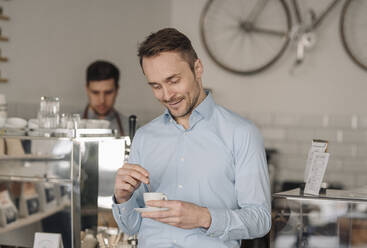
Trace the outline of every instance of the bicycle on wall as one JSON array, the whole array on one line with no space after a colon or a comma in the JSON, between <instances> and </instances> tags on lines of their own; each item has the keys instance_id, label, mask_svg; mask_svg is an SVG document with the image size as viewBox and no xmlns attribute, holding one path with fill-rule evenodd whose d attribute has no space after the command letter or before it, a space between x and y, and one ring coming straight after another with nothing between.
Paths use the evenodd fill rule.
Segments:
<instances>
[{"instance_id":1,"label":"bicycle on wall","mask_svg":"<svg viewBox=\"0 0 367 248\"><path fill-rule=\"evenodd\" d=\"M261 72L275 63L282 55L291 42L296 45L296 56L295 65L301 64L305 57L305 51L314 47L316 40L316 32L324 20L341 0L330 0L324 9L317 14L314 10L309 9L306 16L299 0L289 0L289 4L284 0L208 0L201 15L200 24L201 37L205 48L211 58L219 66L231 72L244 75L250 75ZM339 31L343 46L348 55L360 68L367 70L367 0L346 0L340 14ZM295 17L295 24L292 24L291 11Z\"/></svg>"}]
</instances>

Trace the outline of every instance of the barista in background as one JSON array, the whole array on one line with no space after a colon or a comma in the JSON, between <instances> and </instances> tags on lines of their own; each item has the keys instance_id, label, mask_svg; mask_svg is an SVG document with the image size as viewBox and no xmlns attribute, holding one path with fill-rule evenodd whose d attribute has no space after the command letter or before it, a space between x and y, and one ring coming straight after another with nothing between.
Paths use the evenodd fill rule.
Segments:
<instances>
[{"instance_id":1,"label":"barista in background","mask_svg":"<svg viewBox=\"0 0 367 248\"><path fill-rule=\"evenodd\" d=\"M82 118L87 119L104 119L110 121L110 128L119 130L120 136L127 135L128 127L128 118L121 114L113 107L119 90L119 79L120 73L118 68L110 62L98 60L88 66L86 74L86 89L89 101L88 105L85 107Z\"/></svg>"}]
</instances>

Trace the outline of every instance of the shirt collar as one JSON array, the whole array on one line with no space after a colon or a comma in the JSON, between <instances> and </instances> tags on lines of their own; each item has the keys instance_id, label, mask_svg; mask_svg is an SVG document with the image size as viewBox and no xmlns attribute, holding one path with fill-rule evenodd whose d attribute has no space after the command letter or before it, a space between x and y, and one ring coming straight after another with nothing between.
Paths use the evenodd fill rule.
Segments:
<instances>
[{"instance_id":1,"label":"shirt collar","mask_svg":"<svg viewBox=\"0 0 367 248\"><path fill-rule=\"evenodd\" d=\"M209 118L213 112L215 105L215 103L211 93L207 90L205 90L206 95L207 95L203 101L194 109L192 114L194 114L194 112L205 118ZM168 109L166 107L164 114L164 118L165 122L169 121L173 118L170 113Z\"/></svg>"}]
</instances>

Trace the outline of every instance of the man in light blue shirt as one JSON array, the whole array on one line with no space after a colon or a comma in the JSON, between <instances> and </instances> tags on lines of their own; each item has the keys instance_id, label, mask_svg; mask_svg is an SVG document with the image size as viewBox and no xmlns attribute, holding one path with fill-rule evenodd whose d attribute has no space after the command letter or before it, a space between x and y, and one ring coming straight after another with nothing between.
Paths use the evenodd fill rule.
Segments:
<instances>
[{"instance_id":1,"label":"man in light blue shirt","mask_svg":"<svg viewBox=\"0 0 367 248\"><path fill-rule=\"evenodd\" d=\"M113 213L116 220L123 232L130 235L138 233L139 247L198 247L202 248L239 247L242 239L250 239L265 236L271 227L270 202L270 190L267 165L262 137L257 128L249 121L216 104L210 93L204 91L202 84L203 67L187 37L175 29L167 28L150 35L139 47L140 64L156 98L166 107L165 113L139 129L134 138L128 163L118 170L115 183ZM166 208L168 210L139 213L133 209L145 207L143 193L148 191L148 182L153 192L162 192L168 196L168 200L152 201L147 202L147 206Z\"/></svg>"}]
</instances>

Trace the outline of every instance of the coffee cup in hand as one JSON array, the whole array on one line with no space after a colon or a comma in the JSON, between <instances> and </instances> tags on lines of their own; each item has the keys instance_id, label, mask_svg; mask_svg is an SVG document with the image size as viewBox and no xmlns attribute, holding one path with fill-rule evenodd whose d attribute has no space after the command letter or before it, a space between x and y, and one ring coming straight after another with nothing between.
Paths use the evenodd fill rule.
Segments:
<instances>
[{"instance_id":1,"label":"coffee cup in hand","mask_svg":"<svg viewBox=\"0 0 367 248\"><path fill-rule=\"evenodd\" d=\"M144 200L145 205L147 201L156 200L168 200L167 196L163 193L159 192L146 192L146 194L145 192L143 196Z\"/></svg>"}]
</instances>

